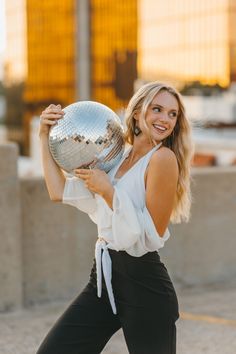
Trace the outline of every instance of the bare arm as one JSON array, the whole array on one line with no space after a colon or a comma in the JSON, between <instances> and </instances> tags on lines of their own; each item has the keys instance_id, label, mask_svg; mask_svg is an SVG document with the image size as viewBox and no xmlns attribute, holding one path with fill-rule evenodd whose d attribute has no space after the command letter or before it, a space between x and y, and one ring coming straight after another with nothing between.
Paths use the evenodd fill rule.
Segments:
<instances>
[{"instance_id":1,"label":"bare arm","mask_svg":"<svg viewBox=\"0 0 236 354\"><path fill-rule=\"evenodd\" d=\"M146 205L156 227L158 234L162 237L168 225L173 208L177 185L178 177L178 166L176 157L173 151L165 147L162 148L154 153L150 161L147 174L146 187Z\"/></svg>"},{"instance_id":2,"label":"bare arm","mask_svg":"<svg viewBox=\"0 0 236 354\"><path fill-rule=\"evenodd\" d=\"M62 201L62 199L65 183L65 177L63 173L52 157L49 149L48 140L48 135L50 126L56 124L56 120L63 118L63 113L60 106L51 105L45 109L42 113L40 117L40 127L39 132L41 152L41 156L45 180L48 192L51 200L56 201Z\"/></svg>"}]
</instances>

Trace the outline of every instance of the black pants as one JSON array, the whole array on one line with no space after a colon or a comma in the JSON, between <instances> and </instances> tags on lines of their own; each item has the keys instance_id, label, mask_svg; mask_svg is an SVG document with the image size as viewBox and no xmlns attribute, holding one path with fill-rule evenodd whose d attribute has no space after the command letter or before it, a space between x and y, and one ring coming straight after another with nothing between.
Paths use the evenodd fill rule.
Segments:
<instances>
[{"instance_id":1,"label":"black pants","mask_svg":"<svg viewBox=\"0 0 236 354\"><path fill-rule=\"evenodd\" d=\"M107 342L115 332L122 328L128 349L130 354L176 354L176 327L175 323L179 316L178 302L174 288L165 266L160 260L158 252L150 252L141 257L133 257L122 251L109 250L112 261L112 283L118 315L113 314L109 301L104 281L103 280L102 298L97 298L95 259L91 272L89 282L83 290L72 302L47 335L36 354L97 354L101 353Z\"/></svg>"}]
</instances>

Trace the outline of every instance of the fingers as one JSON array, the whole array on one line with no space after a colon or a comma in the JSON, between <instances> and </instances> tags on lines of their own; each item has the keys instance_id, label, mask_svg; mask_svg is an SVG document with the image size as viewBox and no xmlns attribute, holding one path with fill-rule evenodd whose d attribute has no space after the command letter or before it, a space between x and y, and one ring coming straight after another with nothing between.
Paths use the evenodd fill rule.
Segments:
<instances>
[{"instance_id":1,"label":"fingers","mask_svg":"<svg viewBox=\"0 0 236 354\"><path fill-rule=\"evenodd\" d=\"M53 108L55 109L47 109L42 112L42 114L53 114L64 115L65 113L64 111L57 109Z\"/></svg>"},{"instance_id":2,"label":"fingers","mask_svg":"<svg viewBox=\"0 0 236 354\"><path fill-rule=\"evenodd\" d=\"M85 169L75 169L74 172L76 175L80 177L81 175L81 178L87 178L94 174L93 170Z\"/></svg>"},{"instance_id":3,"label":"fingers","mask_svg":"<svg viewBox=\"0 0 236 354\"><path fill-rule=\"evenodd\" d=\"M57 107L57 105L53 104L51 104L46 108L51 109Z\"/></svg>"},{"instance_id":4,"label":"fingers","mask_svg":"<svg viewBox=\"0 0 236 354\"><path fill-rule=\"evenodd\" d=\"M62 111L61 106L60 104L56 105L54 104L50 104L42 113L40 116L40 120L42 124L51 125L57 124L57 120L58 120L64 117L65 113L66 112Z\"/></svg>"},{"instance_id":5,"label":"fingers","mask_svg":"<svg viewBox=\"0 0 236 354\"><path fill-rule=\"evenodd\" d=\"M61 105L60 104L56 105L55 104L51 104L45 109L52 109L56 108L57 109L61 109Z\"/></svg>"},{"instance_id":6,"label":"fingers","mask_svg":"<svg viewBox=\"0 0 236 354\"><path fill-rule=\"evenodd\" d=\"M103 192L105 187L104 186L108 185L109 180L105 172L99 169L94 169L90 170L82 168L78 168L74 170L74 175L83 181L86 188L88 188L91 192L101 194L101 196Z\"/></svg>"},{"instance_id":7,"label":"fingers","mask_svg":"<svg viewBox=\"0 0 236 354\"><path fill-rule=\"evenodd\" d=\"M79 168L80 169L75 169L74 172L75 176L81 179L86 182L88 182L92 180L90 179L94 177L95 170L94 172L94 170Z\"/></svg>"},{"instance_id":8,"label":"fingers","mask_svg":"<svg viewBox=\"0 0 236 354\"><path fill-rule=\"evenodd\" d=\"M73 170L76 171L76 172L81 174L84 175L89 175L93 174L93 171L89 169L82 169L81 168Z\"/></svg>"},{"instance_id":9,"label":"fingers","mask_svg":"<svg viewBox=\"0 0 236 354\"><path fill-rule=\"evenodd\" d=\"M57 120L52 120L42 119L41 122L43 124L52 126L50 125L56 125L57 124Z\"/></svg>"},{"instance_id":10,"label":"fingers","mask_svg":"<svg viewBox=\"0 0 236 354\"><path fill-rule=\"evenodd\" d=\"M43 114L40 116L40 120L41 124L52 125L57 124L57 122L58 120L63 118L63 115L51 115Z\"/></svg>"},{"instance_id":11,"label":"fingers","mask_svg":"<svg viewBox=\"0 0 236 354\"><path fill-rule=\"evenodd\" d=\"M47 119L57 119L62 118L63 115L64 117L64 114L60 113L53 113L55 114L51 113L50 114L48 113L42 113L41 117L42 116Z\"/></svg>"},{"instance_id":12,"label":"fingers","mask_svg":"<svg viewBox=\"0 0 236 354\"><path fill-rule=\"evenodd\" d=\"M56 105L55 104L51 104L41 113L46 113L48 114L53 113L60 114L64 114L64 113L61 108L61 105L60 104Z\"/></svg>"}]
</instances>

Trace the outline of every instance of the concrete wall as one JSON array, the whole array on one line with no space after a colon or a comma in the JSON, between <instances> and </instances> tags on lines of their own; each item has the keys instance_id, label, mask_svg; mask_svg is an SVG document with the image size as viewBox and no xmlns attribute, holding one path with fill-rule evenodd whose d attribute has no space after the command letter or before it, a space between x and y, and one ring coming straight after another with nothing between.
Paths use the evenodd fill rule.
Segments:
<instances>
[{"instance_id":1,"label":"concrete wall","mask_svg":"<svg viewBox=\"0 0 236 354\"><path fill-rule=\"evenodd\" d=\"M0 311L12 310L21 307L22 303L22 259L21 246L22 248L21 229L20 202L20 194L19 181L17 175L17 164L18 150L15 144L3 144L5 145L0 144Z\"/></svg>"},{"instance_id":2,"label":"concrete wall","mask_svg":"<svg viewBox=\"0 0 236 354\"><path fill-rule=\"evenodd\" d=\"M70 206L66 206L61 204L51 202L48 196L45 185L43 180L39 178L21 179L22 222L22 248L23 270L24 283L23 287L24 303L26 305L33 303L49 301L55 299L65 299L78 292L86 283L94 252L94 245L96 241L96 225L89 222L87 215Z\"/></svg>"},{"instance_id":3,"label":"concrete wall","mask_svg":"<svg viewBox=\"0 0 236 354\"><path fill-rule=\"evenodd\" d=\"M164 248L159 250L163 260L167 265L174 280L188 285L209 283L223 281L230 281L236 277L236 180L236 167L211 167L209 168L197 168L193 173L192 194L193 192L192 216L188 224L171 225L170 229L171 233L171 237L167 242Z\"/></svg>"},{"instance_id":4,"label":"concrete wall","mask_svg":"<svg viewBox=\"0 0 236 354\"><path fill-rule=\"evenodd\" d=\"M1 229L0 266L0 311L10 310L35 303L72 298L81 290L88 280L94 253L94 245L96 241L96 227L85 214L72 207L51 202L48 196L44 181L39 177L18 179L16 173L17 148L12 144L0 146L0 225ZM194 200L191 219L188 224L170 225L171 236L163 249L159 250L162 260L166 265L172 279L186 285L203 284L221 281L227 282L236 277L236 180L236 167L213 167L193 170L193 182L192 187Z\"/></svg>"}]
</instances>

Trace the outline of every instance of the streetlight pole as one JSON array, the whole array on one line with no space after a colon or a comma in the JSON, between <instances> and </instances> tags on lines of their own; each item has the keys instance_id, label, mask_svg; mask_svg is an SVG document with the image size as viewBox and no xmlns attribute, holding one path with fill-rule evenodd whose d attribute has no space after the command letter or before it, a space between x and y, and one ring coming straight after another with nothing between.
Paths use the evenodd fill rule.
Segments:
<instances>
[{"instance_id":1,"label":"streetlight pole","mask_svg":"<svg viewBox=\"0 0 236 354\"><path fill-rule=\"evenodd\" d=\"M89 7L90 0L75 0L76 4L76 29L75 33L76 51L76 58L75 62L76 68L75 67L76 77L76 100L90 100L90 20Z\"/></svg>"}]
</instances>

